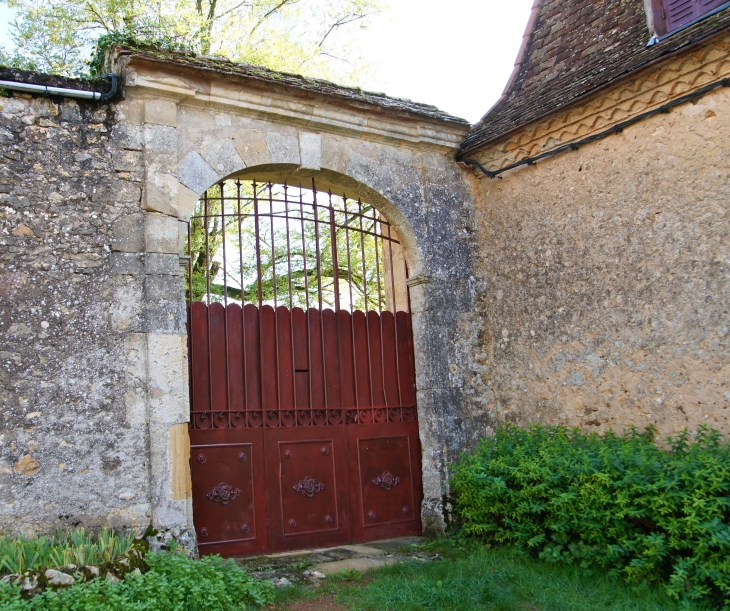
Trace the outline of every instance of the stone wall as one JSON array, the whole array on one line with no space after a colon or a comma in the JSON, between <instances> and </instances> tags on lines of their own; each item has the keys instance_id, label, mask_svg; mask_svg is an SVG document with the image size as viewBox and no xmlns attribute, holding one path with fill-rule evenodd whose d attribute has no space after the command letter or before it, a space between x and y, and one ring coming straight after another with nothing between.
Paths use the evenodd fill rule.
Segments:
<instances>
[{"instance_id":1,"label":"stone wall","mask_svg":"<svg viewBox=\"0 0 730 611\"><path fill-rule=\"evenodd\" d=\"M479 181L478 221L482 245L476 270L479 312L469 324L483 338L473 350L471 389L498 421L562 423L596 431L654 424L663 435L704 424L730 432L730 330L728 312L730 293L730 182L727 143L730 138L730 93L724 87L669 113L648 118L617 135L500 176Z\"/></svg>"},{"instance_id":2,"label":"stone wall","mask_svg":"<svg viewBox=\"0 0 730 611\"><path fill-rule=\"evenodd\" d=\"M0 99L0 533L29 534L76 526L97 527L103 525L144 528L150 521L146 414L126 408L125 336L131 344L145 326L142 308L143 277L140 273L117 274L111 254L115 224L138 217L142 177L136 153L114 143L112 135L119 129L111 106L61 99L16 95Z\"/></svg>"},{"instance_id":3,"label":"stone wall","mask_svg":"<svg viewBox=\"0 0 730 611\"><path fill-rule=\"evenodd\" d=\"M431 532L444 528L442 501L448 490L448 463L466 446L468 437L487 430L486 412L463 413L464 322L473 310L472 253L474 249L473 196L467 176L453 161L457 145L468 129L463 123L393 111L270 84L263 88L245 81L124 56L115 67L125 82L124 98L108 106L17 95L0 99L1 129L0 195L3 201L0 300L0 332L2 336L2 472L0 476L0 528L7 533L50 532L56 527L109 525L142 528L151 523L184 539L193 533L187 425L189 414L184 288L180 259L186 223L199 196L217 181L232 175L278 180L317 179L318 186L335 188L377 206L396 227L409 265L417 361L419 417L423 450L424 527Z\"/></svg>"}]
</instances>

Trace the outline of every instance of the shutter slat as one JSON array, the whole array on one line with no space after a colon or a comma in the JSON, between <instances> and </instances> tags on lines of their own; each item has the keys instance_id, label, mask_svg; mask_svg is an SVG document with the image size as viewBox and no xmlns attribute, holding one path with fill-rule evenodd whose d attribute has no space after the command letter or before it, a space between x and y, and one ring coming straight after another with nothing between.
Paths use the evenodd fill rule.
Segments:
<instances>
[{"instance_id":1,"label":"shutter slat","mask_svg":"<svg viewBox=\"0 0 730 611\"><path fill-rule=\"evenodd\" d=\"M666 19L666 31L671 32L686 24L721 5L728 0L662 0Z\"/></svg>"}]
</instances>

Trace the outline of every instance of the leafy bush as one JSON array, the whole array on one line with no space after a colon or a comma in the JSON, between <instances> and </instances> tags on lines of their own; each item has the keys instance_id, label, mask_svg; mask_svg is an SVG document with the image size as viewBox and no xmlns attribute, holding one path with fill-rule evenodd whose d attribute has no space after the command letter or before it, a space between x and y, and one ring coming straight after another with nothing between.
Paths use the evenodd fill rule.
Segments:
<instances>
[{"instance_id":1,"label":"leafy bush","mask_svg":"<svg viewBox=\"0 0 730 611\"><path fill-rule=\"evenodd\" d=\"M40 537L33 539L16 539L0 536L0 574L20 574L27 570L37 570L50 568L65 567L72 564L77 566L98 565L113 561L129 553L135 540L133 534L121 535L105 528L98 536L88 535L84 529L79 529L57 537Z\"/></svg>"},{"instance_id":2,"label":"leafy bush","mask_svg":"<svg viewBox=\"0 0 730 611\"><path fill-rule=\"evenodd\" d=\"M117 583L99 579L58 590L47 590L28 600L21 598L20 586L0 583L0 608L4 611L212 611L242 610L270 602L273 598L273 587L270 583L259 581L249 576L234 562L211 556L196 561L177 554L160 553L147 555L149 570L143 574L130 573L124 580Z\"/></svg>"},{"instance_id":3,"label":"leafy bush","mask_svg":"<svg viewBox=\"0 0 730 611\"><path fill-rule=\"evenodd\" d=\"M730 608L730 447L717 432L703 429L692 440L686 432L669 441L667 450L655 445L653 429L640 434L633 430L627 436L587 434L562 427L534 427L527 429L504 427L494 436L482 440L472 455L465 455L454 470L452 478L456 512L462 519L464 532L491 541L532 551L545 561L599 566L632 582L644 579L664 582L668 594L689 607L692 600Z\"/></svg>"}]
</instances>

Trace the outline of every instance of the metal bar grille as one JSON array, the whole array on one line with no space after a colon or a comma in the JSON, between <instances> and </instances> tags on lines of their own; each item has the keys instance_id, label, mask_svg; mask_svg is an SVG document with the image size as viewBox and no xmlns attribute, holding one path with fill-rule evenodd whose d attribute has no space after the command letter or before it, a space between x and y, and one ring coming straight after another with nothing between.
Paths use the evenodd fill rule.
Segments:
<instances>
[{"instance_id":1,"label":"metal bar grille","mask_svg":"<svg viewBox=\"0 0 730 611\"><path fill-rule=\"evenodd\" d=\"M253 181L231 180L214 185L201 199L188 225L188 280L192 429L297 426L415 421L415 374L407 280L408 271L401 245L391 224L372 205L330 192L318 192L313 180L311 188Z\"/></svg>"}]
</instances>

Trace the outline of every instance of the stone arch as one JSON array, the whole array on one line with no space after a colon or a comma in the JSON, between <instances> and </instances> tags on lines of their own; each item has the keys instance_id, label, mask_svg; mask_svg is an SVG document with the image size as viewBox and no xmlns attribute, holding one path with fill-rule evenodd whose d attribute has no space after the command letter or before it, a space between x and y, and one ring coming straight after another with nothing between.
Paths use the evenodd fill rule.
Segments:
<instances>
[{"instance_id":1,"label":"stone arch","mask_svg":"<svg viewBox=\"0 0 730 611\"><path fill-rule=\"evenodd\" d=\"M310 100L301 106L297 91L280 92L282 98L255 109L240 101L249 91L246 84L232 90L226 83L209 102L200 103L217 85L197 76L174 91L168 88L173 81L156 72L143 78L137 73L140 87L127 85L129 109L141 102L144 106L143 134L145 171L143 204L146 236L166 235L165 252L183 255L181 239L171 251L173 233L177 241L200 196L211 186L224 179L237 176L292 182L314 177L319 187L330 187L374 205L394 225L403 244L410 274L409 285L415 347L424 498L421 513L426 531L439 532L444 530L444 499L448 491L448 465L484 427L488 411L478 406L465 419L463 402L473 375L467 368L467 357L475 336L464 338L465 320L474 314L470 218L473 201L471 185L452 157L466 127L395 112L382 112L324 97L316 104L316 118L304 119L295 113L312 108ZM152 487L161 492L151 501L160 516L170 515L166 523L153 519L155 525L180 524L182 511L192 527L190 501L163 496L176 471L166 472L166 464L175 464L171 444L168 456L163 452L152 472ZM167 390L156 392L167 370L160 368L150 375L148 400L151 410L162 414L165 423L181 427L190 414L185 398L170 411ZM157 332L170 333L165 310L146 334L155 341ZM184 322L174 330L185 344ZM151 447L159 446L156 431L151 431ZM176 387L187 387L187 379L179 379ZM183 282L177 275L181 295ZM177 309L184 312L182 299Z\"/></svg>"},{"instance_id":2,"label":"stone arch","mask_svg":"<svg viewBox=\"0 0 730 611\"><path fill-rule=\"evenodd\" d=\"M427 325L418 323L419 314L428 310L428 294L422 281L424 270L424 257L418 238L411 224L399 207L376 189L352 177L327 168L305 169L295 164L272 163L252 166L233 171L223 176L218 175L215 180L203 188L198 187L195 204L210 187L221 181L238 178L296 185L301 183L305 185L314 178L318 191L345 192L349 198L359 198L372 205L385 216L395 229L398 237L404 247L403 251L411 276L409 280L411 308L414 316L413 335L415 350L425 357L416 360L416 378L427 379L432 367L428 361L430 353L428 349ZM422 463L423 490L443 488L443 474L424 454ZM434 526L433 499L426 499L421 512L425 531L441 530L439 525ZM438 441L427 437L434 433L432 426L423 426L420 431L422 447L431 447ZM430 403L422 406L419 400L418 407L419 422L433 423L433 414L429 412ZM194 208L194 203L187 217L179 219L188 222Z\"/></svg>"}]
</instances>

